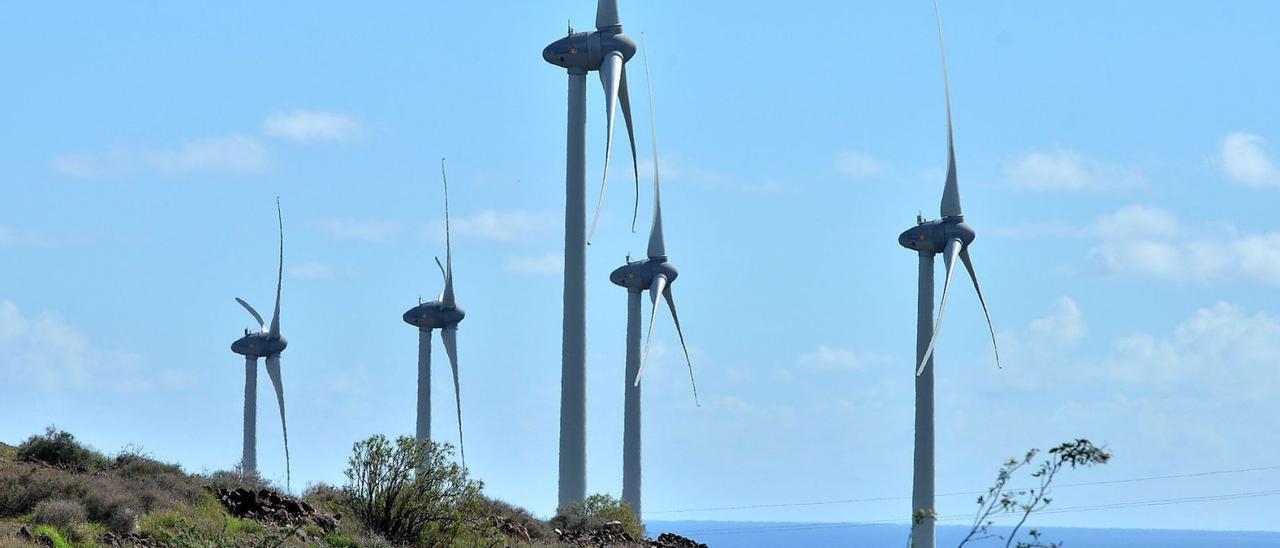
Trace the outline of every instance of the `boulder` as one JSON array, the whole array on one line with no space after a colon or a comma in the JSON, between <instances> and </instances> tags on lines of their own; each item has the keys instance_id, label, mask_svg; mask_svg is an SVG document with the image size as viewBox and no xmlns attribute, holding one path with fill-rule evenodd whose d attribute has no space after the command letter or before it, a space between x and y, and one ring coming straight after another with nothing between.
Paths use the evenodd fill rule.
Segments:
<instances>
[{"instance_id":1,"label":"boulder","mask_svg":"<svg viewBox=\"0 0 1280 548\"><path fill-rule=\"evenodd\" d=\"M309 504L299 500L277 492L265 489L255 491L239 488L233 490L206 487L231 515L238 517L289 527L312 523L327 533L337 529L340 517L326 514L317 510Z\"/></svg>"}]
</instances>

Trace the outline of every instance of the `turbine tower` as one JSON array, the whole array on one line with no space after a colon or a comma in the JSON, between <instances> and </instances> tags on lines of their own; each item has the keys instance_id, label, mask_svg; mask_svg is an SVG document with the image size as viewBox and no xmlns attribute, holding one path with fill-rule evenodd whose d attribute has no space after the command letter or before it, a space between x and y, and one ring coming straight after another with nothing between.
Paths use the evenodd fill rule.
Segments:
<instances>
[{"instance_id":1,"label":"turbine tower","mask_svg":"<svg viewBox=\"0 0 1280 548\"><path fill-rule=\"evenodd\" d=\"M940 13L934 0L942 64L947 123L948 166L940 210L941 219L928 221L918 216L916 225L899 235L899 244L919 254L917 347L914 465L912 503L912 546L916 548L933 548L935 544L935 521L934 382L934 368L933 353L944 312L957 257L962 261L974 285L991 333L994 347L996 343L994 331L969 253L969 248L976 235L975 231L966 223L961 208L957 178L949 89ZM935 254L942 254L945 267L944 285L936 325L933 320L934 270ZM995 352L996 362L999 367L998 346Z\"/></svg>"},{"instance_id":2,"label":"turbine tower","mask_svg":"<svg viewBox=\"0 0 1280 548\"><path fill-rule=\"evenodd\" d=\"M281 418L286 460L286 481L287 489L291 482L287 429L281 371L280 355L289 344L282 335L280 325L282 272L283 268L283 224L279 201L277 196L277 208L280 237L280 252L278 268L277 288L274 312L269 328L265 325L261 316L250 304L237 296L236 301L250 313L260 326L259 332L250 332L247 328L243 337L232 343L231 351L246 357L245 372L246 377L242 469L246 472L257 472L256 449L256 408L257 386L257 358L265 358L266 368L275 390Z\"/></svg>"},{"instance_id":3,"label":"turbine tower","mask_svg":"<svg viewBox=\"0 0 1280 548\"><path fill-rule=\"evenodd\" d=\"M404 313L403 321L419 328L418 389L416 438L419 443L430 439L431 423L431 332L438 327L451 365L454 383L459 435L459 449L462 462L465 467L465 458L460 401L460 390L456 336L458 323L464 318L465 312L457 306L454 292L451 261L451 239L449 227L447 180L444 163L442 158L442 175L445 199L446 243L446 261L442 266L437 256L436 260L444 279L444 288L438 300L419 304Z\"/></svg>"},{"instance_id":4,"label":"turbine tower","mask_svg":"<svg viewBox=\"0 0 1280 548\"><path fill-rule=\"evenodd\" d=\"M685 342L676 310L671 285L679 274L666 255L661 215L660 186L655 117L653 113L652 86L649 80L649 97L654 156L654 212L646 259L625 264L611 273L610 281L628 290L624 414L623 473L622 501L629 505L638 518L642 516L641 475L641 397L640 376L647 358L660 295L667 301L688 365L695 403L698 401L691 360ZM642 356L640 346L641 294L646 288L650 293L652 307L647 336ZM646 76L649 76L646 53L645 60Z\"/></svg>"},{"instance_id":5,"label":"turbine tower","mask_svg":"<svg viewBox=\"0 0 1280 548\"><path fill-rule=\"evenodd\" d=\"M563 307L562 366L560 425L558 508L586 498L585 285L585 251L589 238L585 224L586 209L585 178L586 74L598 70L605 94L606 122L606 150L599 202L602 206L606 188L616 107L620 104L630 141L637 192L638 188L638 168L635 162L635 146L625 65L636 52L635 43L622 33L616 0L598 0L595 32L574 33L572 27L566 36L548 45L543 51L543 60L568 70L568 112L566 162L565 255ZM592 227L593 234L601 211L598 205Z\"/></svg>"}]
</instances>

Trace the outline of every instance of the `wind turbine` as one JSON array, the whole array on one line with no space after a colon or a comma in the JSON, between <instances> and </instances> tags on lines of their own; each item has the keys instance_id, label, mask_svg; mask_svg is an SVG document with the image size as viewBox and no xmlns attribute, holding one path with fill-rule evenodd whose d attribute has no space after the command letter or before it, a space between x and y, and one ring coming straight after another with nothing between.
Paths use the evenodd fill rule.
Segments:
<instances>
[{"instance_id":1,"label":"wind turbine","mask_svg":"<svg viewBox=\"0 0 1280 548\"><path fill-rule=\"evenodd\" d=\"M957 256L964 265L974 285L992 336L992 343L996 345L994 330L969 253L969 248L976 235L975 231L966 223L961 208L957 178L948 78L940 12L936 0L934 2L944 81L944 95L946 103L948 164L940 210L941 219L928 221L917 215L917 224L899 235L899 244L919 253L917 344L914 469L912 502L913 506L912 545L917 548L933 548L935 544L934 366L933 353L944 312ZM934 258L935 254L942 254L946 272L936 325L933 320ZM999 354L996 346L996 362L999 367Z\"/></svg>"},{"instance_id":2,"label":"wind turbine","mask_svg":"<svg viewBox=\"0 0 1280 548\"><path fill-rule=\"evenodd\" d=\"M670 310L688 365L695 403L698 401L691 360L685 342L677 313L671 286L679 273L666 256L661 214L660 187L656 133L656 120L653 111L652 87L646 52L645 67L649 90L649 98L654 157L654 212L646 259L632 262L628 256L627 264L613 271L610 276L611 282L628 289L627 350L626 354L624 411L623 478L622 500L629 505L637 517L641 516L641 399L640 376L647 358L660 295L665 299ZM647 336L642 356L640 348L641 294L646 288L650 293L652 307Z\"/></svg>"},{"instance_id":3,"label":"wind turbine","mask_svg":"<svg viewBox=\"0 0 1280 548\"><path fill-rule=\"evenodd\" d=\"M635 162L635 146L625 65L636 52L635 43L622 33L616 0L598 0L595 32L574 32L571 27L567 35L543 49L543 60L568 70L568 115L566 164L565 250L559 462L558 508L586 498L585 285L585 250L589 239L585 224L586 209L585 178L586 74L598 70L605 94L606 122L606 149L600 196L602 205L607 185L607 177L616 107L620 104L631 147L638 199L638 167ZM592 234L599 219L599 205L592 226Z\"/></svg>"},{"instance_id":4,"label":"wind turbine","mask_svg":"<svg viewBox=\"0 0 1280 548\"><path fill-rule=\"evenodd\" d=\"M446 260L444 266L435 258L444 279L444 288L438 300L419 304L404 313L403 321L419 328L418 391L416 439L420 443L430 439L431 417L431 331L439 327L446 352L452 369L457 407L457 415L459 434L459 449L462 462L465 467L465 454L462 441L463 434L460 401L460 390L456 336L458 323L464 318L465 312L457 306L454 292L451 261L451 245L448 208L447 177L442 159L442 177L444 186L446 231Z\"/></svg>"},{"instance_id":5,"label":"wind turbine","mask_svg":"<svg viewBox=\"0 0 1280 548\"><path fill-rule=\"evenodd\" d=\"M281 418L286 460L286 485L291 484L291 476L280 357L288 343L281 333L280 324L282 275L283 269L283 224L279 200L277 196L277 208L280 237L280 250L276 296L274 312L269 328L265 325L261 316L250 304L237 296L236 301L250 313L260 326L259 332L250 332L247 328L243 337L232 343L231 351L246 357L245 368L246 377L242 469L247 472L256 472L256 431L257 359L265 357L266 369L275 389Z\"/></svg>"}]
</instances>

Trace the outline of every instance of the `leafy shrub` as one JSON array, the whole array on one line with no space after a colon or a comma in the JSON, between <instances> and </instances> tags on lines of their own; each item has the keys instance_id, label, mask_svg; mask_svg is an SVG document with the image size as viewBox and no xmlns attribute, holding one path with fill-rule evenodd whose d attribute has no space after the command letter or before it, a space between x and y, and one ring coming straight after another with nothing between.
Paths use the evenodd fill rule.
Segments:
<instances>
[{"instance_id":1,"label":"leafy shrub","mask_svg":"<svg viewBox=\"0 0 1280 548\"><path fill-rule=\"evenodd\" d=\"M100 453L79 443L70 433L58 430L51 426L46 429L45 434L32 436L18 447L17 456L18 461L41 463L61 468L85 472L92 472L106 467L107 459Z\"/></svg>"},{"instance_id":2,"label":"leafy shrub","mask_svg":"<svg viewBox=\"0 0 1280 548\"><path fill-rule=\"evenodd\" d=\"M1040 531L1033 529L1027 530L1028 540L1018 540L1019 531L1033 513L1044 510L1052 501L1053 483L1059 472L1068 467L1072 469L1107 464L1113 455L1085 438L1063 443L1049 450L1047 458L1040 462L1029 476L1039 484L1033 488L1009 488L1008 485L1018 471L1033 464L1040 451L1034 448L1028 451L1022 459L1011 458L1003 464L997 474L995 483L986 494L977 499L978 510L969 533L958 546L962 547L970 541L979 541L995 537L1006 541L1006 547L1013 546L1017 548L1060 548L1062 543L1044 542ZM993 533L990 528L995 522L990 518L1002 514L1012 514L1020 518L1007 535Z\"/></svg>"},{"instance_id":3,"label":"leafy shrub","mask_svg":"<svg viewBox=\"0 0 1280 548\"><path fill-rule=\"evenodd\" d=\"M75 525L87 519L87 513L83 505L77 501L62 499L52 499L42 501L36 505L32 516L36 522L42 524L48 524L68 531Z\"/></svg>"},{"instance_id":4,"label":"leafy shrub","mask_svg":"<svg viewBox=\"0 0 1280 548\"><path fill-rule=\"evenodd\" d=\"M119 475L126 478L141 478L162 476L176 477L185 479L186 475L179 465L160 461L136 446L130 445L115 455L111 460L110 467Z\"/></svg>"},{"instance_id":5,"label":"leafy shrub","mask_svg":"<svg viewBox=\"0 0 1280 548\"><path fill-rule=\"evenodd\" d=\"M216 471L203 478L203 483L215 489L224 489L233 490L237 488L242 488L252 491L258 491L264 489L276 491L283 491L274 484L254 470L245 470L238 464L236 467L230 470Z\"/></svg>"},{"instance_id":6,"label":"leafy shrub","mask_svg":"<svg viewBox=\"0 0 1280 548\"><path fill-rule=\"evenodd\" d=\"M450 461L451 446L427 441L419 443L409 436L401 436L393 443L384 436L376 435L354 445L346 472L348 505L366 526L393 542L416 545L449 545L461 538L492 537L496 535L491 523L483 514L481 493L482 483L468 479L466 469Z\"/></svg>"},{"instance_id":7,"label":"leafy shrub","mask_svg":"<svg viewBox=\"0 0 1280 548\"><path fill-rule=\"evenodd\" d=\"M360 544L354 540L337 532L326 535L324 538L325 543L332 548L359 548Z\"/></svg>"},{"instance_id":8,"label":"leafy shrub","mask_svg":"<svg viewBox=\"0 0 1280 548\"><path fill-rule=\"evenodd\" d=\"M42 544L46 543L54 548L73 548L72 544L67 540L65 535L56 527L49 525L40 525L34 529L32 533L34 538L43 541Z\"/></svg>"},{"instance_id":9,"label":"leafy shrub","mask_svg":"<svg viewBox=\"0 0 1280 548\"><path fill-rule=\"evenodd\" d=\"M107 528L100 524L89 522L82 522L73 526L67 531L68 535L68 539L73 541L78 546L84 546L97 547L103 536L107 531Z\"/></svg>"},{"instance_id":10,"label":"leafy shrub","mask_svg":"<svg viewBox=\"0 0 1280 548\"><path fill-rule=\"evenodd\" d=\"M564 530L598 530L608 523L616 520L622 524L623 530L635 538L643 538L643 526L638 518L627 504L607 494L595 494L582 501L574 502L559 510L556 516L551 520L551 524Z\"/></svg>"},{"instance_id":11,"label":"leafy shrub","mask_svg":"<svg viewBox=\"0 0 1280 548\"><path fill-rule=\"evenodd\" d=\"M325 483L316 483L308 486L303 493L302 499L315 506L335 509L343 507L348 499L347 493L341 489Z\"/></svg>"}]
</instances>

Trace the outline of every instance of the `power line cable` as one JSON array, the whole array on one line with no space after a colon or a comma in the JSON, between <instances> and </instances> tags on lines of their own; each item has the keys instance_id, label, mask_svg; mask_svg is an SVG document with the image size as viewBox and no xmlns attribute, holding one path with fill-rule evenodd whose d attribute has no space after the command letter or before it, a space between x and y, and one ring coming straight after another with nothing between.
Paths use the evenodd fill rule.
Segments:
<instances>
[{"instance_id":1,"label":"power line cable","mask_svg":"<svg viewBox=\"0 0 1280 548\"><path fill-rule=\"evenodd\" d=\"M694 508L649 511L645 514L665 514L773 508L816 506L904 500L911 500L911 496L884 496L865 498L785 503L772 503L748 505ZM1122 484L1151 481L1200 477L1275 470L1280 470L1280 465L1258 467L1151 476L1121 479L1071 483L1066 483L1054 486L1055 489L1062 488ZM985 495L987 490L976 490L945 493L936 495L936 497L943 497Z\"/></svg>"},{"instance_id":2,"label":"power line cable","mask_svg":"<svg viewBox=\"0 0 1280 548\"><path fill-rule=\"evenodd\" d=\"M1130 508L1227 501L1275 496L1280 496L1280 489L1265 490L1209 495L1119 502L1091 505L1051 508L1035 512L1041 514L1075 513L1090 511L1124 509ZM687 535L708 535L768 532L781 532L860 527L875 525L907 524L907 520L895 518L887 519L837 523L793 524L762 527L743 527L686 531ZM938 522L948 521L971 520L974 516L970 514L955 514L937 517ZM1020 513L994 514L990 519L1011 518L1018 517Z\"/></svg>"}]
</instances>

